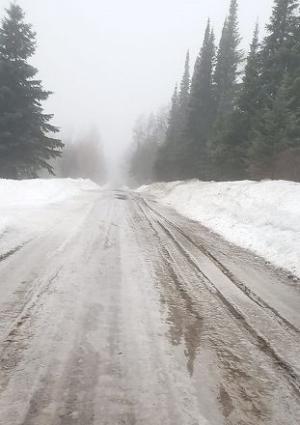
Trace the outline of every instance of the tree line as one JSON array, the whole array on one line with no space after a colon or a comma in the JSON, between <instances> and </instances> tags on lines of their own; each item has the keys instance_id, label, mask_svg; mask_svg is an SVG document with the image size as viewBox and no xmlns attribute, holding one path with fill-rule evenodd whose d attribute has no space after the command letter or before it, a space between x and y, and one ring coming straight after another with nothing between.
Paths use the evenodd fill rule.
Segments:
<instances>
[{"instance_id":1,"label":"tree line","mask_svg":"<svg viewBox=\"0 0 300 425\"><path fill-rule=\"evenodd\" d=\"M193 75L190 77L190 58L187 52L184 72L180 87L175 86L164 140L156 150L153 166L153 180L171 181L181 179L198 178L204 180L231 180L273 178L300 180L300 17L298 0L275 0L270 20L266 28L266 36L260 41L258 23L255 27L251 45L246 59L240 47L241 40L238 19L238 0L231 0L229 12L225 20L218 48L216 45L213 27L209 21L206 28L203 44L196 60Z\"/></svg>"},{"instance_id":2,"label":"tree line","mask_svg":"<svg viewBox=\"0 0 300 425\"><path fill-rule=\"evenodd\" d=\"M0 27L0 178L20 179L25 178L36 178L45 171L51 175L57 174L63 177L76 177L91 178L98 182L103 182L105 170L104 159L98 135L92 132L75 143L64 143L55 136L60 131L52 122L53 115L45 113L42 104L52 93L44 89L42 83L37 77L38 70L29 63L36 50L36 34L33 30L31 25L25 22L25 16L23 10L16 3L12 3L8 9Z\"/></svg>"}]
</instances>

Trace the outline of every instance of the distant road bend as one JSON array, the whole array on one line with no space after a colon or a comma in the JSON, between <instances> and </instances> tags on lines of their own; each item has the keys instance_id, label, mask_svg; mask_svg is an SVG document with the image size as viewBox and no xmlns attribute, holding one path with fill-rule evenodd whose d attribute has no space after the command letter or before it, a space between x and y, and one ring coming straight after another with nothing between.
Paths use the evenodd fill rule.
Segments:
<instances>
[{"instance_id":1,"label":"distant road bend","mask_svg":"<svg viewBox=\"0 0 300 425\"><path fill-rule=\"evenodd\" d=\"M46 213L52 217L42 231L10 247L0 258L0 425L300 425L300 289L282 272L274 270L261 259L227 243L200 225L181 216L150 198L128 191L100 191L94 190L74 199L50 206ZM43 220L43 213L37 208L32 214L32 220Z\"/></svg>"}]
</instances>

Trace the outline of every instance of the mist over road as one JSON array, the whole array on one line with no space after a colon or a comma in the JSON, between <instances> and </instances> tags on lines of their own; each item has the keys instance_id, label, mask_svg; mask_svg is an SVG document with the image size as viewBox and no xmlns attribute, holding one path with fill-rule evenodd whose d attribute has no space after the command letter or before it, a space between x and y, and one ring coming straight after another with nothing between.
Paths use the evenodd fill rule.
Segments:
<instances>
[{"instance_id":1,"label":"mist over road","mask_svg":"<svg viewBox=\"0 0 300 425\"><path fill-rule=\"evenodd\" d=\"M0 258L0 425L134 425L221 425L295 425L300 423L300 293L283 273L276 271L251 254L227 243L201 226L160 205L155 199L127 191L99 191L95 189L47 207L47 224L39 236L33 235L10 247ZM43 207L32 209L32 220L43 220ZM4 237L9 241L9 231Z\"/></svg>"}]
</instances>

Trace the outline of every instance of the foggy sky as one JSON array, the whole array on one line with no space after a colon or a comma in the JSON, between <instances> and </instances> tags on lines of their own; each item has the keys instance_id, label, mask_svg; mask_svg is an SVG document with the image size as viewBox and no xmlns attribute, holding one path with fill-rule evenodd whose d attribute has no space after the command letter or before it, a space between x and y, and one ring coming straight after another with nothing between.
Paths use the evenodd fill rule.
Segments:
<instances>
[{"instance_id":1,"label":"foggy sky","mask_svg":"<svg viewBox=\"0 0 300 425\"><path fill-rule=\"evenodd\" d=\"M137 116L155 111L169 102L176 82L181 78L186 50L190 49L193 63L202 43L207 17L211 18L218 39L229 5L229 0L83 0L19 0L18 3L24 8L27 18L37 32L38 48L37 53L32 62L40 71L39 76L43 81L45 88L55 92L47 102L46 107L47 111L55 114L54 124L61 128L63 135L82 131L91 126L98 126L107 152L111 156L122 152L131 139L131 130ZM270 15L274 0L240 0L239 16L241 33L244 38L242 43L243 49L247 48L258 16L262 30ZM8 7L9 1L0 0L0 10L2 19L4 7Z\"/></svg>"}]
</instances>

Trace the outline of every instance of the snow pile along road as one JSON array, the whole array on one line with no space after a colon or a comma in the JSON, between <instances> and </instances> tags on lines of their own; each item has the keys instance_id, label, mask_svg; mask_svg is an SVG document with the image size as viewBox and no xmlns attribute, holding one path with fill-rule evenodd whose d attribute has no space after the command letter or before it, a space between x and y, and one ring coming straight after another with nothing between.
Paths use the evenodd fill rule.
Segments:
<instances>
[{"instance_id":1,"label":"snow pile along road","mask_svg":"<svg viewBox=\"0 0 300 425\"><path fill-rule=\"evenodd\" d=\"M154 195L164 203L175 208L180 213L194 220L200 221L203 225L222 235L227 240L242 247L250 250L263 257L275 265L290 271L300 277L300 184L286 181L273 181L253 182L247 181L214 183L216 182L202 182L194 180L187 182L160 183L141 187L138 191L144 194Z\"/></svg>"},{"instance_id":2,"label":"snow pile along road","mask_svg":"<svg viewBox=\"0 0 300 425\"><path fill-rule=\"evenodd\" d=\"M33 221L33 214L37 214L38 211L69 199L75 198L85 192L99 189L99 186L89 180L79 179L45 179L23 180L19 181L0 179L0 236L6 232L18 231L23 233L24 228ZM40 214L45 216L44 211Z\"/></svg>"},{"instance_id":3,"label":"snow pile along road","mask_svg":"<svg viewBox=\"0 0 300 425\"><path fill-rule=\"evenodd\" d=\"M78 195L85 190L95 190L100 188L96 184L89 180L81 179L45 179L23 180L19 181L0 179L0 214L1 212L1 208L16 206L41 206L46 204L60 202Z\"/></svg>"}]
</instances>

